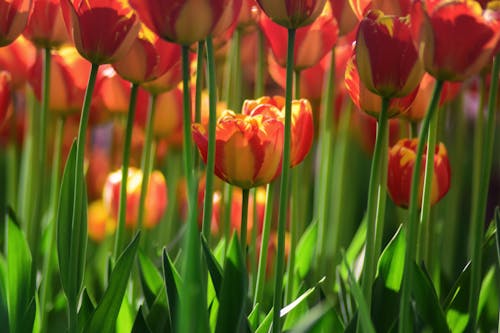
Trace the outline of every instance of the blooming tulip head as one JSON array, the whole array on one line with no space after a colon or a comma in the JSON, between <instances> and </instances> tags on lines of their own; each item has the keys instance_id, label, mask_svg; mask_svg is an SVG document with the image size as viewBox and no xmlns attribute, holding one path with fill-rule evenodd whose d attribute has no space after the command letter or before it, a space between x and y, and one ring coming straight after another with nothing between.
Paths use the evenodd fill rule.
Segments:
<instances>
[{"instance_id":1,"label":"blooming tulip head","mask_svg":"<svg viewBox=\"0 0 500 333\"><path fill-rule=\"evenodd\" d=\"M500 21L494 19L482 10L481 6L474 1L427 1L425 5L421 0L413 2L411 17L412 32L417 43L425 70L438 80L461 81L479 72L490 60L500 40Z\"/></svg>"},{"instance_id":2,"label":"blooming tulip head","mask_svg":"<svg viewBox=\"0 0 500 333\"><path fill-rule=\"evenodd\" d=\"M356 40L355 54L360 78L369 90L383 97L399 97L406 96L416 88L423 74L416 49L411 36L410 27L407 18L384 15L380 10L373 10L368 13L360 23Z\"/></svg>"},{"instance_id":3,"label":"blooming tulip head","mask_svg":"<svg viewBox=\"0 0 500 333\"><path fill-rule=\"evenodd\" d=\"M13 108L12 103L11 78L11 74L5 71L0 71L0 129L1 129L9 117L12 112Z\"/></svg>"},{"instance_id":4,"label":"blooming tulip head","mask_svg":"<svg viewBox=\"0 0 500 333\"><path fill-rule=\"evenodd\" d=\"M11 44L5 47L0 47L0 69L10 71L12 78L12 87L14 90L21 89L27 81L30 75L30 71L36 60L37 55L36 48L27 40L22 35Z\"/></svg>"},{"instance_id":5,"label":"blooming tulip head","mask_svg":"<svg viewBox=\"0 0 500 333\"><path fill-rule=\"evenodd\" d=\"M118 0L66 0L61 3L66 6L66 22L72 33L74 43L77 49L82 56L94 64L99 64L111 63L116 61L127 53L131 46L140 28L140 24L134 12L124 1Z\"/></svg>"},{"instance_id":6,"label":"blooming tulip head","mask_svg":"<svg viewBox=\"0 0 500 333\"><path fill-rule=\"evenodd\" d=\"M26 26L30 10L32 0L0 0L0 47L6 46L13 41L22 33Z\"/></svg>"},{"instance_id":7,"label":"blooming tulip head","mask_svg":"<svg viewBox=\"0 0 500 333\"><path fill-rule=\"evenodd\" d=\"M412 177L416 155L416 151L418 143L418 139L402 139L395 144L389 151L388 166L388 191L395 204L405 208L409 206ZM431 205L436 203L445 196L449 189L451 176L450 166L445 146L441 143L435 146L433 154L434 170L432 181L431 196ZM418 200L420 206L422 198L424 174L424 168L421 168L419 182L419 195ZM426 158L425 151L422 160L422 165L425 165Z\"/></svg>"},{"instance_id":8,"label":"blooming tulip head","mask_svg":"<svg viewBox=\"0 0 500 333\"><path fill-rule=\"evenodd\" d=\"M64 20L61 4L61 0L34 0L32 8L26 29L24 35L35 44L38 48L53 48L58 47L64 44L69 43L70 39Z\"/></svg>"},{"instance_id":9,"label":"blooming tulip head","mask_svg":"<svg viewBox=\"0 0 500 333\"><path fill-rule=\"evenodd\" d=\"M144 227L150 229L158 224L165 211L167 204L167 187L165 179L162 173L158 171L153 171L150 176L148 190L146 197L145 206ZM136 227L138 215L141 187L143 175L141 170L134 168L129 168L128 173L127 189L126 208L126 226L132 229ZM121 183L121 169L109 175L104 186L103 195L103 201L111 216L116 219L118 215L119 199Z\"/></svg>"},{"instance_id":10,"label":"blooming tulip head","mask_svg":"<svg viewBox=\"0 0 500 333\"><path fill-rule=\"evenodd\" d=\"M257 0L257 2L265 14L278 24L287 28L295 29L312 23L319 15L323 9L326 0Z\"/></svg>"}]
</instances>

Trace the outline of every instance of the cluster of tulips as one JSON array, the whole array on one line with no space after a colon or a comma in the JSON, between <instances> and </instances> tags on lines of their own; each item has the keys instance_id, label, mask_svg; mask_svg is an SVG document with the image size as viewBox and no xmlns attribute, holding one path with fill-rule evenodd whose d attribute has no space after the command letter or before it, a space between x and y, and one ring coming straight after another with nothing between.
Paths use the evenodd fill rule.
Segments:
<instances>
[{"instance_id":1,"label":"cluster of tulips","mask_svg":"<svg viewBox=\"0 0 500 333\"><path fill-rule=\"evenodd\" d=\"M0 0L0 331L13 332L283 332L340 332L491 331L499 328L500 276L500 210L489 207L498 205L494 165L500 164L496 136L500 66L500 1L443 0Z\"/></svg>"}]
</instances>

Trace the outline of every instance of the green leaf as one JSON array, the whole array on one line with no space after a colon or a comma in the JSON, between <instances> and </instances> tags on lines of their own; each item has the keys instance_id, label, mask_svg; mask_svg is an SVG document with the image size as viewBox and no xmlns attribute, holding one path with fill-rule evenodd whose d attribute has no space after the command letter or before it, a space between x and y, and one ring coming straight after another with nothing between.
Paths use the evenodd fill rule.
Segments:
<instances>
[{"instance_id":1,"label":"green leaf","mask_svg":"<svg viewBox=\"0 0 500 333\"><path fill-rule=\"evenodd\" d=\"M297 246L296 251L297 254L296 259L296 271L298 275L299 279L303 279L307 275L311 268L315 254L315 250L317 246L317 233L318 231L317 220L314 220L308 227L302 236Z\"/></svg>"},{"instance_id":2,"label":"green leaf","mask_svg":"<svg viewBox=\"0 0 500 333\"><path fill-rule=\"evenodd\" d=\"M496 233L495 231L496 237L496 241L497 253L498 263L500 266L500 231L499 233L500 227L500 208L498 205L495 210L495 219Z\"/></svg>"},{"instance_id":3,"label":"green leaf","mask_svg":"<svg viewBox=\"0 0 500 333\"><path fill-rule=\"evenodd\" d=\"M269 332L272 325L273 317L273 310L272 308L260 324L255 333L267 333Z\"/></svg>"},{"instance_id":4,"label":"green leaf","mask_svg":"<svg viewBox=\"0 0 500 333\"><path fill-rule=\"evenodd\" d=\"M243 260L242 254L237 237L233 234L229 246L224 266L224 270L220 294L219 308L215 333L230 333L239 332L243 324L243 318L246 318L245 313L245 303L247 296L247 276L245 264Z\"/></svg>"},{"instance_id":5,"label":"green leaf","mask_svg":"<svg viewBox=\"0 0 500 333\"><path fill-rule=\"evenodd\" d=\"M134 324L131 331L133 333L149 333L153 332L151 330L148 326L144 318L143 309L143 308L142 304L139 308L138 312L134 321Z\"/></svg>"},{"instance_id":6,"label":"green leaf","mask_svg":"<svg viewBox=\"0 0 500 333\"><path fill-rule=\"evenodd\" d=\"M80 308L78 314L78 327L83 328L86 326L95 310L95 305L93 301L90 297L86 288L84 288L82 294L82 299Z\"/></svg>"},{"instance_id":7,"label":"green leaf","mask_svg":"<svg viewBox=\"0 0 500 333\"><path fill-rule=\"evenodd\" d=\"M344 328L342 323L332 305L321 303L309 310L301 319L297 324L290 332L293 333L337 333L344 332Z\"/></svg>"},{"instance_id":8,"label":"green leaf","mask_svg":"<svg viewBox=\"0 0 500 333\"><path fill-rule=\"evenodd\" d=\"M205 260L208 268L217 297L220 299L220 293L222 282L223 277L222 276L222 269L215 258L210 249L205 238L202 234L201 239L201 243L202 243Z\"/></svg>"},{"instance_id":9,"label":"green leaf","mask_svg":"<svg viewBox=\"0 0 500 333\"><path fill-rule=\"evenodd\" d=\"M365 216L345 253L345 257L347 262L349 266L352 266L356 259L360 254L365 244L367 228L366 227L366 214ZM347 270L348 266L344 265L340 265L340 275L344 280L348 280L348 272ZM336 282L334 290L338 292L339 288L338 284Z\"/></svg>"},{"instance_id":10,"label":"green leaf","mask_svg":"<svg viewBox=\"0 0 500 333\"><path fill-rule=\"evenodd\" d=\"M127 333L131 332L133 326L134 320L134 313L135 311L129 303L127 295L128 292L126 291L125 297L123 297L121 305L116 321L116 326L115 333Z\"/></svg>"},{"instance_id":11,"label":"green leaf","mask_svg":"<svg viewBox=\"0 0 500 333\"><path fill-rule=\"evenodd\" d=\"M150 307L152 306L158 294L163 287L163 280L160 272L156 268L151 259L142 253L140 250L138 256L139 260L139 264L140 278L142 287L147 305Z\"/></svg>"},{"instance_id":12,"label":"green leaf","mask_svg":"<svg viewBox=\"0 0 500 333\"><path fill-rule=\"evenodd\" d=\"M163 249L163 256L162 254L163 262L163 273L166 290L167 299L170 312L170 316L173 320L177 319L178 304L179 298L179 289L182 285L181 279L166 250L167 249Z\"/></svg>"},{"instance_id":13,"label":"green leaf","mask_svg":"<svg viewBox=\"0 0 500 333\"><path fill-rule=\"evenodd\" d=\"M447 323L452 333L460 333L464 332L467 326L467 324L469 320L469 315L466 313L462 313L458 311L452 309L448 311L446 315Z\"/></svg>"},{"instance_id":14,"label":"green leaf","mask_svg":"<svg viewBox=\"0 0 500 333\"><path fill-rule=\"evenodd\" d=\"M85 183L76 181L76 142L74 141L71 148L65 167L62 179L59 200L57 218L57 244L59 265L62 285L70 303L76 304L83 281L87 240L87 197ZM84 176L83 173L77 176L82 180ZM74 199L74 191L77 191L76 202Z\"/></svg>"},{"instance_id":15,"label":"green leaf","mask_svg":"<svg viewBox=\"0 0 500 333\"><path fill-rule=\"evenodd\" d=\"M8 295L7 291L7 265L4 257L0 254L0 322L3 323L4 327L9 327L8 298L7 300Z\"/></svg>"},{"instance_id":16,"label":"green leaf","mask_svg":"<svg viewBox=\"0 0 500 333\"><path fill-rule=\"evenodd\" d=\"M172 327L172 320L169 309L167 303L167 297L163 289L158 295L152 306L146 316L146 322L149 329L153 332L164 332L169 333L174 331Z\"/></svg>"},{"instance_id":17,"label":"green leaf","mask_svg":"<svg viewBox=\"0 0 500 333\"><path fill-rule=\"evenodd\" d=\"M494 278L495 268L493 265L488 271L482 282L480 292L477 314L477 318L480 318L482 312L484 308L489 297L490 297L496 293L496 288L494 282Z\"/></svg>"},{"instance_id":18,"label":"green leaf","mask_svg":"<svg viewBox=\"0 0 500 333\"><path fill-rule=\"evenodd\" d=\"M412 294L416 302L416 309L422 318L425 324L429 325L434 332L449 332L449 330L444 313L441 307L435 290L433 286L432 281L426 273L415 263L413 263L414 267L413 272L414 274L412 288L413 286Z\"/></svg>"},{"instance_id":19,"label":"green leaf","mask_svg":"<svg viewBox=\"0 0 500 333\"><path fill-rule=\"evenodd\" d=\"M374 333L376 332L372 323L369 309L366 303L365 299L361 290L347 262L345 254L343 252L343 258L344 266L347 270L349 282L353 296L355 300L358 305L358 316L360 316L361 327L363 328L363 332L370 333Z\"/></svg>"},{"instance_id":20,"label":"green leaf","mask_svg":"<svg viewBox=\"0 0 500 333\"><path fill-rule=\"evenodd\" d=\"M405 232L400 226L396 233L382 253L378 265L378 271L379 277L383 280L386 287L391 290L398 292L400 288L404 270L404 260L401 259L405 256L406 247Z\"/></svg>"},{"instance_id":21,"label":"green leaf","mask_svg":"<svg viewBox=\"0 0 500 333\"><path fill-rule=\"evenodd\" d=\"M31 332L34 324L36 308L35 293L35 277L33 273L31 254L26 240L23 234L17 225L16 225L9 219L7 223L7 250L6 254L7 264L7 287L10 329L10 333L23 332Z\"/></svg>"},{"instance_id":22,"label":"green leaf","mask_svg":"<svg viewBox=\"0 0 500 333\"><path fill-rule=\"evenodd\" d=\"M248 316L248 321L252 332L254 332L257 328L259 323L260 311L260 305L261 304L257 303Z\"/></svg>"},{"instance_id":23,"label":"green leaf","mask_svg":"<svg viewBox=\"0 0 500 333\"><path fill-rule=\"evenodd\" d=\"M313 294L316 289L318 285L325 281L325 277L318 282L316 286L310 288L303 293L292 302L284 307L280 311L280 317L282 318L286 316L285 322L283 326L283 330L286 330L294 326L297 322L304 314L308 312L309 309L307 305L304 301L312 294Z\"/></svg>"},{"instance_id":24,"label":"green leaf","mask_svg":"<svg viewBox=\"0 0 500 333\"><path fill-rule=\"evenodd\" d=\"M115 328L116 319L118 315L129 279L130 272L132 268L135 258L139 243L140 235L140 231L120 256L111 275L108 287L102 298L85 329L85 332L99 332L104 333L109 332L113 332Z\"/></svg>"}]
</instances>

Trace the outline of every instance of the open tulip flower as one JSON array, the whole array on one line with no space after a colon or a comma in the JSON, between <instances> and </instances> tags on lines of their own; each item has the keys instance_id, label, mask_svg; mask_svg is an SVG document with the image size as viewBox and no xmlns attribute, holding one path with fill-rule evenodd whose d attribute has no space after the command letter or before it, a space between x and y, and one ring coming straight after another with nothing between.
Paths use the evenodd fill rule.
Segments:
<instances>
[{"instance_id":1,"label":"open tulip flower","mask_svg":"<svg viewBox=\"0 0 500 333\"><path fill-rule=\"evenodd\" d=\"M257 2L267 16L268 16L276 23L287 28L297 28L311 24L320 14L325 4L326 0L257 0Z\"/></svg>"},{"instance_id":2,"label":"open tulip flower","mask_svg":"<svg viewBox=\"0 0 500 333\"><path fill-rule=\"evenodd\" d=\"M408 95L417 87L423 74L423 70L418 59L418 53L411 36L409 23L407 18L384 15L380 10L371 10L359 24L355 48L356 58L360 79L369 90L383 97L402 97Z\"/></svg>"},{"instance_id":3,"label":"open tulip flower","mask_svg":"<svg viewBox=\"0 0 500 333\"><path fill-rule=\"evenodd\" d=\"M0 47L8 45L18 37L22 33L26 26L32 1L30 0L0 0Z\"/></svg>"},{"instance_id":4,"label":"open tulip flower","mask_svg":"<svg viewBox=\"0 0 500 333\"><path fill-rule=\"evenodd\" d=\"M118 0L71 0L61 2L65 11L66 23L68 28L72 33L74 44L81 55L92 63L100 65L100 64L111 63L116 61L127 53L137 35L140 28L140 24L135 13L124 1Z\"/></svg>"},{"instance_id":5,"label":"open tulip flower","mask_svg":"<svg viewBox=\"0 0 500 333\"><path fill-rule=\"evenodd\" d=\"M494 19L493 15L489 15L489 10L483 11L479 3L472 1L414 1L411 12L411 18L412 32L417 43L421 58L426 71L439 80L461 81L477 73L490 62L494 51L500 39L500 21Z\"/></svg>"},{"instance_id":6,"label":"open tulip flower","mask_svg":"<svg viewBox=\"0 0 500 333\"><path fill-rule=\"evenodd\" d=\"M26 29L24 35L35 44L38 48L54 48L70 42L70 38L64 20L61 4L61 0L33 0L33 4Z\"/></svg>"},{"instance_id":7,"label":"open tulip flower","mask_svg":"<svg viewBox=\"0 0 500 333\"><path fill-rule=\"evenodd\" d=\"M389 151L388 168L388 181L387 185L390 196L396 205L403 207L408 207L410 198L411 181L416 154L418 139L402 139L395 144ZM434 155L434 172L432 181L431 198L431 205L435 204L445 196L448 191L450 186L451 174L447 151L443 143L441 143L435 146ZM419 186L419 195L418 197L419 207L422 200L422 196L424 175L424 170L422 167L421 172ZM426 157L426 152L423 153L423 163L425 163Z\"/></svg>"}]
</instances>

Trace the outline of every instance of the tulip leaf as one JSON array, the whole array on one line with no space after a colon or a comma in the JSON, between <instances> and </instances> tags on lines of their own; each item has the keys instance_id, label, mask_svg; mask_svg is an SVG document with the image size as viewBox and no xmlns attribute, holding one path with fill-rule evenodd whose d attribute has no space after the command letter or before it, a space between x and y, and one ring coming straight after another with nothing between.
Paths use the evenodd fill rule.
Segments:
<instances>
[{"instance_id":1,"label":"tulip leaf","mask_svg":"<svg viewBox=\"0 0 500 333\"><path fill-rule=\"evenodd\" d=\"M344 332L344 328L342 323L334 309L330 304L320 303L308 311L306 315L301 318L301 319L294 328L289 331L292 333L303 333L330 332L335 333L340 332Z\"/></svg>"},{"instance_id":2,"label":"tulip leaf","mask_svg":"<svg viewBox=\"0 0 500 333\"><path fill-rule=\"evenodd\" d=\"M273 314L274 312L272 308L262 321L259 326L255 331L255 333L267 333L269 332L272 325L273 319Z\"/></svg>"},{"instance_id":3,"label":"tulip leaf","mask_svg":"<svg viewBox=\"0 0 500 333\"><path fill-rule=\"evenodd\" d=\"M144 318L143 309L143 305L141 305L137 313L131 332L134 333L150 333L152 332L150 328L148 326Z\"/></svg>"},{"instance_id":4,"label":"tulip leaf","mask_svg":"<svg viewBox=\"0 0 500 333\"><path fill-rule=\"evenodd\" d=\"M260 305L258 302L254 307L251 312L248 316L248 322L252 333L253 332L257 329L259 323L260 311Z\"/></svg>"},{"instance_id":5,"label":"tulip leaf","mask_svg":"<svg viewBox=\"0 0 500 333\"><path fill-rule=\"evenodd\" d=\"M143 254L142 251L139 251L138 256L139 260L139 264L140 278L143 291L147 305L150 307L152 306L158 294L163 287L163 280L161 275L149 257Z\"/></svg>"},{"instance_id":6,"label":"tulip leaf","mask_svg":"<svg viewBox=\"0 0 500 333\"><path fill-rule=\"evenodd\" d=\"M414 265L413 274L413 285L412 283L413 290L412 294L416 302L416 311L419 313L425 324L430 325L433 331L438 332L448 332L449 330L445 315L442 309L431 279L426 272L421 269L416 263L411 263Z\"/></svg>"},{"instance_id":7,"label":"tulip leaf","mask_svg":"<svg viewBox=\"0 0 500 333\"><path fill-rule=\"evenodd\" d=\"M467 326L467 324L469 320L469 315L466 313L462 313L453 309L452 309L448 311L446 315L447 323L452 333L460 333L464 332Z\"/></svg>"},{"instance_id":8,"label":"tulip leaf","mask_svg":"<svg viewBox=\"0 0 500 333\"><path fill-rule=\"evenodd\" d=\"M404 260L400 259L405 257L406 245L405 232L400 226L396 233L382 253L378 265L378 272L379 276L383 281L386 287L391 290L399 292L403 276L404 268Z\"/></svg>"},{"instance_id":9,"label":"tulip leaf","mask_svg":"<svg viewBox=\"0 0 500 333\"><path fill-rule=\"evenodd\" d=\"M114 332L116 321L122 302L129 279L129 276L134 263L139 243L140 233L137 234L118 259L111 275L108 287L85 329L85 332Z\"/></svg>"},{"instance_id":10,"label":"tulip leaf","mask_svg":"<svg viewBox=\"0 0 500 333\"><path fill-rule=\"evenodd\" d=\"M215 333L226 333L239 332L244 323L242 318L246 318L245 313L245 303L247 296L247 276L246 269L241 250L237 237L233 233L226 256L220 294L219 307Z\"/></svg>"},{"instance_id":11,"label":"tulip leaf","mask_svg":"<svg viewBox=\"0 0 500 333\"><path fill-rule=\"evenodd\" d=\"M7 264L5 258L0 254L0 321L5 327L9 327L8 298L7 300L8 295L7 282Z\"/></svg>"},{"instance_id":12,"label":"tulip leaf","mask_svg":"<svg viewBox=\"0 0 500 333\"><path fill-rule=\"evenodd\" d=\"M116 333L127 333L131 332L133 325L135 317L135 311L129 302L129 298L127 295L130 291L126 290L125 295L126 296L122 298L122 302L118 314L116 321L115 330Z\"/></svg>"},{"instance_id":13,"label":"tulip leaf","mask_svg":"<svg viewBox=\"0 0 500 333\"><path fill-rule=\"evenodd\" d=\"M83 171L80 175L76 175L76 167L77 159L76 152L77 146L76 142L73 142L65 167L62 179L59 200L57 219L57 239L58 255L62 286L68 298L68 302L76 304L82 286L84 273L87 238L87 195L84 181L77 182L76 176L81 180L84 178ZM74 191L76 191L77 195L74 201Z\"/></svg>"},{"instance_id":14,"label":"tulip leaf","mask_svg":"<svg viewBox=\"0 0 500 333\"><path fill-rule=\"evenodd\" d=\"M158 294L155 301L149 309L149 311L146 316L146 322L151 331L156 332L174 332L172 325L172 320L168 306L167 301L167 297L165 292L163 288Z\"/></svg>"},{"instance_id":15,"label":"tulip leaf","mask_svg":"<svg viewBox=\"0 0 500 333\"><path fill-rule=\"evenodd\" d=\"M204 236L202 234L201 239L202 245L205 258L209 273L212 280L213 286L216 292L217 297L220 299L220 291L222 283L223 276L222 275L222 269L214 256L211 251Z\"/></svg>"},{"instance_id":16,"label":"tulip leaf","mask_svg":"<svg viewBox=\"0 0 500 333\"><path fill-rule=\"evenodd\" d=\"M182 285L182 282L180 276L170 258L166 250L167 249L163 249L162 259L163 263L163 276L166 289L166 294L169 308L170 312L170 318L176 320L177 316L179 297L179 290ZM173 326L171 330L174 330Z\"/></svg>"},{"instance_id":17,"label":"tulip leaf","mask_svg":"<svg viewBox=\"0 0 500 333\"><path fill-rule=\"evenodd\" d=\"M84 288L82 294L82 299L80 308L78 314L78 323L79 327L84 328L87 323L90 319L95 310L95 306L94 302L90 297L86 288Z\"/></svg>"},{"instance_id":18,"label":"tulip leaf","mask_svg":"<svg viewBox=\"0 0 500 333\"><path fill-rule=\"evenodd\" d=\"M500 266L500 231L499 233L500 225L500 208L498 205L495 210L495 221L496 233L495 231L496 237L496 241L497 253L498 263Z\"/></svg>"},{"instance_id":19,"label":"tulip leaf","mask_svg":"<svg viewBox=\"0 0 500 333\"><path fill-rule=\"evenodd\" d=\"M298 275L299 279L303 279L308 273L311 269L317 245L317 239L318 227L317 220L314 220L308 227L302 236L297 246L296 251L297 254L301 254L296 256L296 271Z\"/></svg>"}]
</instances>

